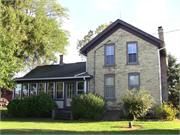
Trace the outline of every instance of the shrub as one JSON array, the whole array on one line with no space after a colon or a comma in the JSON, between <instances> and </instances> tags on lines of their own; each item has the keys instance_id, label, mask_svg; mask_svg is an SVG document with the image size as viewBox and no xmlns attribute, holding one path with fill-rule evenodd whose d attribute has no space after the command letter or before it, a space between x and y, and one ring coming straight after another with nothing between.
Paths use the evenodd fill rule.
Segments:
<instances>
[{"instance_id":1,"label":"shrub","mask_svg":"<svg viewBox=\"0 0 180 135\"><path fill-rule=\"evenodd\" d=\"M127 94L123 96L123 106L124 110L133 115L133 120L136 120L137 118L144 117L147 113L148 109L149 109L153 106L154 100L149 93L149 92L143 89L138 91L135 89L131 90L128 90Z\"/></svg>"},{"instance_id":2,"label":"shrub","mask_svg":"<svg viewBox=\"0 0 180 135\"><path fill-rule=\"evenodd\" d=\"M159 115L162 119L173 120L177 117L176 116L179 112L177 109L173 108L173 104L171 102L170 105L167 105L166 102L162 101L164 102L160 104L162 105L160 105L155 109L158 113Z\"/></svg>"},{"instance_id":3,"label":"shrub","mask_svg":"<svg viewBox=\"0 0 180 135\"><path fill-rule=\"evenodd\" d=\"M38 95L32 97L32 100L28 100L32 102L28 104L30 104L29 110L31 114L31 116L42 117L51 117L52 111L52 109L58 109L58 107L56 103L49 94L45 93L41 93L37 94Z\"/></svg>"},{"instance_id":4,"label":"shrub","mask_svg":"<svg viewBox=\"0 0 180 135\"><path fill-rule=\"evenodd\" d=\"M8 113L12 115L13 116L20 116L21 112L21 110L22 100L18 99L14 99L10 101L7 107L8 111Z\"/></svg>"},{"instance_id":5,"label":"shrub","mask_svg":"<svg viewBox=\"0 0 180 135\"><path fill-rule=\"evenodd\" d=\"M51 117L52 111L52 109L58 109L58 107L56 103L51 97L49 94L44 93L40 93L40 94L35 95L31 98L24 98L23 100L15 99L11 100L8 106L8 112L13 115L16 116L20 116L20 114L23 114L27 116L28 117Z\"/></svg>"},{"instance_id":6,"label":"shrub","mask_svg":"<svg viewBox=\"0 0 180 135\"><path fill-rule=\"evenodd\" d=\"M86 94L78 95L74 97L73 98L71 104L71 108L72 114L76 117L74 118L80 119L78 118L83 118L95 120L100 120L104 112L105 108L105 102L103 98L103 97L100 96L96 94L90 93L88 94Z\"/></svg>"}]
</instances>

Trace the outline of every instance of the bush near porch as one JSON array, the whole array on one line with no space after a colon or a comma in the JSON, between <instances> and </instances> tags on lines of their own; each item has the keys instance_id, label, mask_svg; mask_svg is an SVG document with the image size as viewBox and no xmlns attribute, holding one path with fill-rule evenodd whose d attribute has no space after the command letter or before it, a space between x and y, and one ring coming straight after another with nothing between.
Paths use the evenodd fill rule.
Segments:
<instances>
[{"instance_id":1,"label":"bush near porch","mask_svg":"<svg viewBox=\"0 0 180 135\"><path fill-rule=\"evenodd\" d=\"M97 94L90 93L86 94L78 95L74 97L73 98L71 104L71 109L72 113L76 119L85 118L85 119L100 120L105 110L105 105L106 107L105 101L102 96L101 96Z\"/></svg>"},{"instance_id":2,"label":"bush near porch","mask_svg":"<svg viewBox=\"0 0 180 135\"><path fill-rule=\"evenodd\" d=\"M50 118L52 113L52 109L58 109L58 107L56 103L51 97L49 94L44 93L40 93L38 94L31 97L33 98L24 98L23 100L15 99L11 100L7 107L8 109L8 113L12 115L13 116L18 116L35 117L41 117L45 118L48 117Z\"/></svg>"}]
</instances>

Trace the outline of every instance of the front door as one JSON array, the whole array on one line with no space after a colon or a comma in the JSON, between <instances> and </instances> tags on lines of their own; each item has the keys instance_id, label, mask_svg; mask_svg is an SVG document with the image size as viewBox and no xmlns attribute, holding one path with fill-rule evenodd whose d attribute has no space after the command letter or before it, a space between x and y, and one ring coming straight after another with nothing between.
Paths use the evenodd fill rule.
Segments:
<instances>
[{"instance_id":1,"label":"front door","mask_svg":"<svg viewBox=\"0 0 180 135\"><path fill-rule=\"evenodd\" d=\"M66 107L70 107L70 103L72 100L73 95L74 97L74 84L72 83L67 83L66 86Z\"/></svg>"}]
</instances>

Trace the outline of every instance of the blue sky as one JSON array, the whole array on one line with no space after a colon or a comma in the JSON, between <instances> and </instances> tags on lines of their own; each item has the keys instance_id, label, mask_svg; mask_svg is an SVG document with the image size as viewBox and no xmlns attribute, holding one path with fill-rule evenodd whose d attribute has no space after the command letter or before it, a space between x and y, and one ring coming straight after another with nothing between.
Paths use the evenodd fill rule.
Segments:
<instances>
[{"instance_id":1,"label":"blue sky","mask_svg":"<svg viewBox=\"0 0 180 135\"><path fill-rule=\"evenodd\" d=\"M117 19L121 19L126 22L150 34L153 34L153 36L158 37L157 32L158 27L161 26L163 27L165 33L164 34L165 41L168 53L169 52L177 58L180 64L180 53L179 55L180 47L180 29L180 13L180 0L56 0L63 7L67 7L70 11L68 12L70 20L65 20L65 24L64 24L63 28L69 30L71 35L70 41L70 45L67 49L67 55L64 56L64 62L69 63L81 61L80 57L78 55L77 48L76 50L77 39L81 39L87 34L89 30L94 30L102 24L108 23ZM169 32L173 30L175 32Z\"/></svg>"}]
</instances>

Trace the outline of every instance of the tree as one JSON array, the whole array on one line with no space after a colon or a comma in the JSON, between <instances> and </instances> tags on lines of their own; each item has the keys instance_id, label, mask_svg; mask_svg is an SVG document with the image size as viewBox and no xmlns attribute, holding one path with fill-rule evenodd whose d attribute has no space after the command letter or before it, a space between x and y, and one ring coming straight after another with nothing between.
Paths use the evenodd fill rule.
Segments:
<instances>
[{"instance_id":1,"label":"tree","mask_svg":"<svg viewBox=\"0 0 180 135\"><path fill-rule=\"evenodd\" d=\"M143 89L140 89L139 91L134 88L133 90L128 90L128 92L124 95L123 96L123 107L128 113L133 115L133 120L136 120L137 118L144 117L147 113L148 109L149 109L153 106L154 100L154 99L150 94L149 92Z\"/></svg>"},{"instance_id":2,"label":"tree","mask_svg":"<svg viewBox=\"0 0 180 135\"><path fill-rule=\"evenodd\" d=\"M1 60L1 78L0 82L1 84L1 88L6 89L12 90L15 85L13 78L16 73L22 70L27 68L28 63L36 62L45 59L49 62L56 62L57 60L55 53L59 53L64 54L66 53L65 47L69 44L69 32L62 29L63 21L64 17L68 19L68 14L67 16L68 9L64 8L53 0L49 1L50 0L15 0L7 1L5 0L0 2L1 10L1 15L0 13L1 21L0 25L1 29L0 33L1 35L1 50L0 54Z\"/></svg>"},{"instance_id":3,"label":"tree","mask_svg":"<svg viewBox=\"0 0 180 135\"><path fill-rule=\"evenodd\" d=\"M179 108L179 94L180 90L179 92L180 78L179 80L180 76L180 64L177 64L177 57L176 59L173 55L169 54L168 55L168 60L167 75L168 88L169 92L168 98L169 102L173 102L172 103L175 107Z\"/></svg>"},{"instance_id":4,"label":"tree","mask_svg":"<svg viewBox=\"0 0 180 135\"><path fill-rule=\"evenodd\" d=\"M113 23L111 22L108 24L104 24L100 25L97 29L96 27L96 30L92 31L94 30L90 30L87 35L84 36L83 39L79 40L77 40L77 49L78 51L85 45L89 42L96 36L99 34L111 24ZM80 56L82 55L80 54L79 54Z\"/></svg>"}]
</instances>

